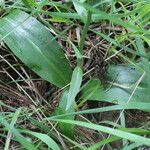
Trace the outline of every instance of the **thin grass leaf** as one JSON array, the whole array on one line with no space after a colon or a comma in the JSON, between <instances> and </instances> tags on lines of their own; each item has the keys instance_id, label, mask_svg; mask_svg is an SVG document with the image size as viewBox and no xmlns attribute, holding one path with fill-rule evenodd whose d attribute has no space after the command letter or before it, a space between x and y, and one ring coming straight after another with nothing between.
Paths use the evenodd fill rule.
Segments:
<instances>
[{"instance_id":1,"label":"thin grass leaf","mask_svg":"<svg viewBox=\"0 0 150 150\"><path fill-rule=\"evenodd\" d=\"M147 58L148 58L148 56L143 54L141 54L137 51L133 50L130 48L124 45L119 43L120 42L116 42L118 41L112 38L107 35L100 32L98 32L94 30L91 29L89 30L95 33L103 38L109 42L113 44L118 47L119 47L125 51L129 52L130 53L135 55L140 56ZM150 41L148 40L149 39L143 36L137 35L138 36L139 36L144 39L147 43L150 43ZM129 34L123 35L124 37L125 35L127 39L129 35L132 36L136 36L136 34L135 33L131 33Z\"/></svg>"},{"instance_id":2,"label":"thin grass leaf","mask_svg":"<svg viewBox=\"0 0 150 150\"><path fill-rule=\"evenodd\" d=\"M11 133L11 129L15 127L14 126L21 111L21 108L20 108L15 111L17 112L15 112L10 124L10 129L8 131L8 135L7 133L8 136L6 137L9 137L9 136ZM4 150L9 150L9 146L11 138L8 138L6 140L6 141L5 145Z\"/></svg>"},{"instance_id":3,"label":"thin grass leaf","mask_svg":"<svg viewBox=\"0 0 150 150\"><path fill-rule=\"evenodd\" d=\"M87 114L93 113L106 112L110 111L119 110L126 109L124 110L129 109L134 109L141 110L145 110L149 112L150 112L150 105L149 103L139 102L131 102L127 104L123 103L119 105L110 106L99 108L85 110L72 113L70 113L62 115L58 115L45 118L44 120L54 119L57 118L55 119L60 118L62 118L66 116L72 115Z\"/></svg>"},{"instance_id":4,"label":"thin grass leaf","mask_svg":"<svg viewBox=\"0 0 150 150\"><path fill-rule=\"evenodd\" d=\"M101 141L94 144L88 148L86 149L89 150L96 150L106 144L116 141L120 139L120 137L112 136L112 137L101 140Z\"/></svg>"},{"instance_id":5,"label":"thin grass leaf","mask_svg":"<svg viewBox=\"0 0 150 150\"><path fill-rule=\"evenodd\" d=\"M121 149L124 150L132 150L136 148L137 148L143 144L137 143L133 143L129 145L128 145Z\"/></svg>"},{"instance_id":6,"label":"thin grass leaf","mask_svg":"<svg viewBox=\"0 0 150 150\"><path fill-rule=\"evenodd\" d=\"M147 14L149 14L150 10L150 3L146 2L148 3L144 3L146 4L141 8L143 9L140 9L139 14L137 18L138 19L142 18Z\"/></svg>"},{"instance_id":7,"label":"thin grass leaf","mask_svg":"<svg viewBox=\"0 0 150 150\"><path fill-rule=\"evenodd\" d=\"M70 41L68 41L72 46L73 49L75 53L77 60L77 64L80 64L82 60L83 57L81 53L77 47Z\"/></svg>"},{"instance_id":8,"label":"thin grass leaf","mask_svg":"<svg viewBox=\"0 0 150 150\"><path fill-rule=\"evenodd\" d=\"M131 29L137 32L146 33L150 33L150 32L147 31L136 26L131 23L123 21L123 20L116 15L112 14L108 14L104 12L101 11L97 14L92 14L91 23L94 22L98 22L102 20L107 20L119 25L120 25L126 28ZM64 12L61 13L57 12L52 12L40 10L28 9L28 11L32 11L31 12L34 10L34 12L38 13L42 13L50 16L56 18L54 17L66 18L70 19L70 18L74 19L78 19L82 20L82 18L76 13L72 13L68 12L70 13L66 12L68 13Z\"/></svg>"},{"instance_id":9,"label":"thin grass leaf","mask_svg":"<svg viewBox=\"0 0 150 150\"><path fill-rule=\"evenodd\" d=\"M15 138L22 146L23 147L28 150L32 150L30 149L35 150L37 150L34 145L35 144L33 144L26 139L26 138L21 135L17 129L11 127L9 123L8 123L4 117L4 115L3 117L0 113L0 123L5 126L6 129L11 131L15 137Z\"/></svg>"},{"instance_id":10,"label":"thin grass leaf","mask_svg":"<svg viewBox=\"0 0 150 150\"><path fill-rule=\"evenodd\" d=\"M120 137L123 139L127 139L131 141L137 142L145 145L150 146L150 139L148 138L147 138L134 134L119 130L120 129L115 129L99 125L91 123L84 122L80 121L67 120L59 119L52 119L50 120L55 121L67 123L77 125L83 127L84 127L95 130L107 133L115 136Z\"/></svg>"},{"instance_id":11,"label":"thin grass leaf","mask_svg":"<svg viewBox=\"0 0 150 150\"><path fill-rule=\"evenodd\" d=\"M66 136L62 135L65 139L66 139L71 143L75 145L77 147L82 150L86 150L86 147L81 144L80 144L75 141L71 139ZM74 125L73 124L73 126L74 126Z\"/></svg>"},{"instance_id":12,"label":"thin grass leaf","mask_svg":"<svg viewBox=\"0 0 150 150\"><path fill-rule=\"evenodd\" d=\"M31 131L23 130L19 130L23 133L26 133L31 135L39 139L44 142L47 146L53 150L60 150L59 146L58 145L52 138L45 134Z\"/></svg>"}]
</instances>

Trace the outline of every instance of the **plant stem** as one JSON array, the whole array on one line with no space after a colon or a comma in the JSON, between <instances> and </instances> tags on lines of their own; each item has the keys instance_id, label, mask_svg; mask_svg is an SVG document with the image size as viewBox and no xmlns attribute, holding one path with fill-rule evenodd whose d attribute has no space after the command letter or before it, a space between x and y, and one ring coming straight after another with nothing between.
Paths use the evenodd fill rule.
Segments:
<instances>
[{"instance_id":1,"label":"plant stem","mask_svg":"<svg viewBox=\"0 0 150 150\"><path fill-rule=\"evenodd\" d=\"M92 13L89 11L87 13L87 20L86 20L84 28L82 34L81 39L79 45L79 50L83 56L83 49L86 36L88 29L89 25L90 25Z\"/></svg>"}]
</instances>

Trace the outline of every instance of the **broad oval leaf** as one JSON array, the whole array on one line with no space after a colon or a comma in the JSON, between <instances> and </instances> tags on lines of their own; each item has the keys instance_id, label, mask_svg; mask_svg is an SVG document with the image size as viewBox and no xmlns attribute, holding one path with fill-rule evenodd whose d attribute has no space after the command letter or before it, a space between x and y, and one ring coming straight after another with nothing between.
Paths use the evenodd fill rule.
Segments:
<instances>
[{"instance_id":1,"label":"broad oval leaf","mask_svg":"<svg viewBox=\"0 0 150 150\"><path fill-rule=\"evenodd\" d=\"M8 15L4 17L0 20L0 38L4 41L17 57L36 73L44 79L59 87L62 87L69 83L71 79L71 72L72 72L68 62L61 48L47 28L38 21L35 18L24 12L19 10L14 10Z\"/></svg>"},{"instance_id":2,"label":"broad oval leaf","mask_svg":"<svg viewBox=\"0 0 150 150\"><path fill-rule=\"evenodd\" d=\"M136 82L141 78L142 74L142 73L137 70L136 68L131 65L125 65L122 64L118 65L113 65L109 67L108 72L108 80L112 82L112 86L106 93L106 97L105 99L113 102L122 103L126 103L130 98L130 101L135 102L149 102L150 96L149 92L148 85L146 78L143 78L142 80L136 89L133 95L132 94L133 91L134 91ZM131 94L132 95L132 99L131 96Z\"/></svg>"},{"instance_id":3,"label":"broad oval leaf","mask_svg":"<svg viewBox=\"0 0 150 150\"><path fill-rule=\"evenodd\" d=\"M149 91L148 84L146 78L143 78L143 79L138 86L135 91L133 95L132 94L132 93L134 90L136 82L137 82L142 75L142 73L140 72L134 67L130 65L127 65L122 64L118 65L113 65L109 66L108 71L108 79L110 83L109 85L108 83L108 88L104 90L103 88L98 88L94 94L87 98L89 99L87 100L94 100L103 101L120 104L125 104L129 101L134 102L144 102L149 103L150 96ZM88 96L87 92L87 89L90 85L91 89L91 93L92 91L92 86L94 87L90 81L82 90L81 92L83 96L81 96L82 102L84 99L84 97ZM98 85L98 80L97 83Z\"/></svg>"}]
</instances>

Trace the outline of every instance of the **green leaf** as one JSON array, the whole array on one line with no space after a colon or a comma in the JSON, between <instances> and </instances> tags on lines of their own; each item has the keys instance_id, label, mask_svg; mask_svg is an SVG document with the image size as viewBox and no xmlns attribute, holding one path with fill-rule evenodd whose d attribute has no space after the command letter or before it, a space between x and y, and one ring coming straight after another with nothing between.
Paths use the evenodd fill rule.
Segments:
<instances>
[{"instance_id":1,"label":"green leaf","mask_svg":"<svg viewBox=\"0 0 150 150\"><path fill-rule=\"evenodd\" d=\"M52 116L53 117L45 118L44 120L54 119L61 118L72 115L87 114L94 113L105 112L117 110L128 109L132 110L130 109L145 110L148 112L150 112L150 103L136 102L131 102L127 104L122 104L110 106L98 108L85 110L72 113L65 114Z\"/></svg>"},{"instance_id":2,"label":"green leaf","mask_svg":"<svg viewBox=\"0 0 150 150\"><path fill-rule=\"evenodd\" d=\"M36 73L44 79L59 87L62 87L69 83L71 79L71 69L67 60L65 57L63 52L61 48L47 28L44 26L34 18L32 17L28 14L22 11L16 10L15 10L6 16L1 19L0 20L0 36L1 40L5 40L4 41L17 57Z\"/></svg>"},{"instance_id":3,"label":"green leaf","mask_svg":"<svg viewBox=\"0 0 150 150\"><path fill-rule=\"evenodd\" d=\"M82 80L83 72L81 68L77 66L74 70L73 73L70 85L70 89L69 90L67 102L66 109L67 110L73 105L74 107L75 99L76 96L80 90L80 88Z\"/></svg>"},{"instance_id":4,"label":"green leaf","mask_svg":"<svg viewBox=\"0 0 150 150\"><path fill-rule=\"evenodd\" d=\"M21 133L20 135L20 132L7 122L7 121L4 116L0 114L0 123L5 126L5 128L11 132L12 134L13 132L13 136L14 135L16 140L25 148L28 150L32 150L30 149L34 150L37 150L34 145L30 142L24 137L23 137ZM16 113L18 113L17 111Z\"/></svg>"},{"instance_id":5,"label":"green leaf","mask_svg":"<svg viewBox=\"0 0 150 150\"><path fill-rule=\"evenodd\" d=\"M100 87L101 89L100 85L100 81L97 79L92 79L86 83L81 89L81 97L78 99L80 99L80 103L79 103L78 107L82 106L83 103L90 99L91 99L92 95L93 96L98 92L99 92Z\"/></svg>"},{"instance_id":6,"label":"green leaf","mask_svg":"<svg viewBox=\"0 0 150 150\"><path fill-rule=\"evenodd\" d=\"M99 125L91 123L84 122L80 121L67 120L57 119L50 119L54 121L62 122L70 124L79 125L79 126L88 128L99 131L107 133L115 136L120 137L124 139L128 139L128 140L140 143L145 145L150 146L150 139L148 138L143 137L138 135L127 132L117 129L112 128Z\"/></svg>"},{"instance_id":7,"label":"green leaf","mask_svg":"<svg viewBox=\"0 0 150 150\"><path fill-rule=\"evenodd\" d=\"M54 114L57 115L61 115L65 114L64 115L69 113L73 113L75 112L74 105L70 105L72 106L67 110L66 109L68 97L68 92L69 94L68 90L64 90L62 94L62 96L60 100L59 107L57 108L56 109ZM74 135L73 133L74 133L73 131L74 125L70 124L66 124L66 123L59 122L59 127L63 134L64 134L69 137L73 139ZM74 120L74 115L70 116L65 116L61 118L63 119L67 119Z\"/></svg>"},{"instance_id":8,"label":"green leaf","mask_svg":"<svg viewBox=\"0 0 150 150\"><path fill-rule=\"evenodd\" d=\"M60 150L59 146L57 144L52 138L45 134L35 132L31 131L23 130L19 130L23 133L27 133L33 136L34 136L42 141L47 145L49 145L47 146L53 150Z\"/></svg>"},{"instance_id":9,"label":"green leaf","mask_svg":"<svg viewBox=\"0 0 150 150\"><path fill-rule=\"evenodd\" d=\"M149 89L150 87L150 70L149 59L141 56L140 58L141 64L142 69L146 72L146 75L145 80L147 80L146 83L147 81L148 87ZM147 55L146 50L145 50L143 41L139 38L136 38L136 42L137 48L140 54L145 55Z\"/></svg>"},{"instance_id":10,"label":"green leaf","mask_svg":"<svg viewBox=\"0 0 150 150\"><path fill-rule=\"evenodd\" d=\"M23 0L21 1L25 4L24 5L30 8L31 7L36 6L36 4L35 0Z\"/></svg>"},{"instance_id":11,"label":"green leaf","mask_svg":"<svg viewBox=\"0 0 150 150\"><path fill-rule=\"evenodd\" d=\"M133 143L131 144L126 146L121 150L132 150L139 147L139 146L143 144L140 143Z\"/></svg>"},{"instance_id":12,"label":"green leaf","mask_svg":"<svg viewBox=\"0 0 150 150\"><path fill-rule=\"evenodd\" d=\"M87 16L87 12L86 8L82 5L82 3L77 0L73 0L73 4L75 8L75 9L80 17L81 17L83 21L86 21Z\"/></svg>"},{"instance_id":13,"label":"green leaf","mask_svg":"<svg viewBox=\"0 0 150 150\"><path fill-rule=\"evenodd\" d=\"M7 135L11 134L11 129L15 127L14 126L17 121L18 117L21 112L21 108L18 108L14 114L14 116L13 116L10 124L10 128ZM4 150L8 150L9 148L10 140L12 139L8 138L7 137Z\"/></svg>"},{"instance_id":14,"label":"green leaf","mask_svg":"<svg viewBox=\"0 0 150 150\"><path fill-rule=\"evenodd\" d=\"M71 81L69 90L67 89L63 92L60 102L59 107L56 109L55 114L60 115L65 114L63 115L70 113L74 113L75 111L75 98L78 93L80 90L81 83L82 81L82 77L83 73L81 68L77 66L74 70L73 73ZM70 124L62 123L60 121L59 126L60 128L63 133L69 137L73 139L74 133L73 135L73 130L74 126ZM69 119L74 120L74 115L70 116L66 116L62 118L64 119ZM69 129L69 133L68 131Z\"/></svg>"},{"instance_id":15,"label":"green leaf","mask_svg":"<svg viewBox=\"0 0 150 150\"><path fill-rule=\"evenodd\" d=\"M131 95L135 88L135 85L140 78L141 78L143 73L142 73L134 67L131 65L113 65L109 67L108 72L108 79L111 83L110 84L111 87L107 90L105 97L105 100L107 100L110 102L125 103L130 99ZM150 94L149 95L148 85L146 81L146 78L143 78L139 85L137 87L130 101L135 102L149 102ZM140 65L139 63L138 65Z\"/></svg>"},{"instance_id":16,"label":"green leaf","mask_svg":"<svg viewBox=\"0 0 150 150\"><path fill-rule=\"evenodd\" d=\"M119 65L113 65L109 66L108 71L108 78L109 84L107 84L107 89L103 90L105 89L100 88L92 95L89 97L88 98L88 100L96 100L103 101L120 104L125 104L130 98L133 91L135 87L136 82L139 80L142 75L142 73L132 65L121 64ZM145 77L143 79L138 86L135 91L131 99L132 102L145 102L149 103L150 95L148 88L148 84ZM89 87L86 87L87 85L81 90L83 96L89 96L85 93L89 93L85 90ZM92 86L92 84L90 82L88 86ZM138 65L139 66L141 66L140 62ZM98 85L98 80L97 83Z\"/></svg>"},{"instance_id":17,"label":"green leaf","mask_svg":"<svg viewBox=\"0 0 150 150\"><path fill-rule=\"evenodd\" d=\"M109 42L115 45L116 46L121 48L122 49L123 49L128 52L135 55L139 56L148 57L147 55L143 55L141 54L137 51L133 50L130 48L125 46L125 45L118 43L120 42L116 42L117 40L112 38L107 35L100 32L98 32L94 30L91 29L89 30L100 36ZM148 43L150 43L150 40L144 36L142 36L141 37L138 33L137 36L140 36L140 38L142 38ZM130 33L130 35L136 36L137 35L135 34ZM128 34L126 34L126 38L128 38ZM124 34L123 36L125 36Z\"/></svg>"},{"instance_id":18,"label":"green leaf","mask_svg":"<svg viewBox=\"0 0 150 150\"><path fill-rule=\"evenodd\" d=\"M121 138L114 136L113 136L109 138L104 138L106 139L102 140L101 141L94 144L87 149L88 150L96 150L106 144L109 143L119 140Z\"/></svg>"},{"instance_id":19,"label":"green leaf","mask_svg":"<svg viewBox=\"0 0 150 150\"><path fill-rule=\"evenodd\" d=\"M75 146L77 150L77 146L80 150L86 150L87 149L86 146L85 146L82 144L77 143L76 141L69 138L63 135L61 135L65 138L63 139L69 140L67 141L75 145Z\"/></svg>"},{"instance_id":20,"label":"green leaf","mask_svg":"<svg viewBox=\"0 0 150 150\"><path fill-rule=\"evenodd\" d=\"M77 59L77 62L79 65L83 57L81 53L77 47L70 41L68 41L72 46L73 49L75 53L75 55Z\"/></svg>"}]
</instances>

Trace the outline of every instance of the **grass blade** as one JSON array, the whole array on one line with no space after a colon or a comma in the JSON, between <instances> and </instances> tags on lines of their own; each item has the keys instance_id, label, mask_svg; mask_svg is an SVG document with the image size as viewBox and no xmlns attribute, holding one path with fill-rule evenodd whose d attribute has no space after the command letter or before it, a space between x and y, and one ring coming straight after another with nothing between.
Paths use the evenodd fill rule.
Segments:
<instances>
[{"instance_id":1,"label":"grass blade","mask_svg":"<svg viewBox=\"0 0 150 150\"><path fill-rule=\"evenodd\" d=\"M53 150L60 150L59 145L58 147L58 143L57 145L56 143L52 138L45 134L41 133L39 133L31 131L23 130L19 130L23 133L26 133L36 137L37 138L44 142L47 146Z\"/></svg>"},{"instance_id":2,"label":"grass blade","mask_svg":"<svg viewBox=\"0 0 150 150\"><path fill-rule=\"evenodd\" d=\"M95 130L103 132L114 135L118 137L121 137L123 139L127 139L131 141L137 142L145 145L150 146L150 139L148 138L147 138L134 134L119 130L120 129L115 129L99 125L91 123L84 122L80 121L67 120L57 119L52 119L50 120L61 122L72 124L77 125L83 127L89 128Z\"/></svg>"},{"instance_id":3,"label":"grass blade","mask_svg":"<svg viewBox=\"0 0 150 150\"><path fill-rule=\"evenodd\" d=\"M103 112L118 110L127 109L134 109L141 110L145 110L149 112L150 112L150 105L149 103L137 102L131 102L127 104L122 104L118 105L110 106L99 108L85 110L72 113L70 113L63 115L54 116L47 118L45 118L45 120L48 119L48 120L50 119L61 118L65 116L73 115L84 114L96 113Z\"/></svg>"},{"instance_id":4,"label":"grass blade","mask_svg":"<svg viewBox=\"0 0 150 150\"><path fill-rule=\"evenodd\" d=\"M6 120L3 115L0 114L0 123L5 126L6 129L12 132L16 139L22 146L28 150L32 150L30 149L35 150L36 150L35 146L24 137L21 135L17 129L13 128L12 127Z\"/></svg>"}]
</instances>

